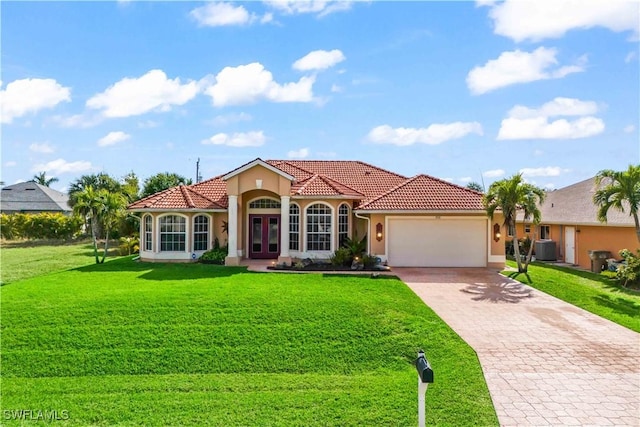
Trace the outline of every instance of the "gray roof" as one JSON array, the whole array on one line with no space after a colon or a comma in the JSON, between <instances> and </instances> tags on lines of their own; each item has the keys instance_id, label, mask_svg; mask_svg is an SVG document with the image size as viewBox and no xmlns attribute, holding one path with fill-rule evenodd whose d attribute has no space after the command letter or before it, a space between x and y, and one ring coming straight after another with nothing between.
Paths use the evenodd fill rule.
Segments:
<instances>
[{"instance_id":1,"label":"gray roof","mask_svg":"<svg viewBox=\"0 0 640 427\"><path fill-rule=\"evenodd\" d=\"M69 198L67 194L52 189L34 182L24 182L4 187L1 189L0 204L0 210L5 213L18 212L69 212L72 210L68 204Z\"/></svg>"},{"instance_id":2,"label":"gray roof","mask_svg":"<svg viewBox=\"0 0 640 427\"><path fill-rule=\"evenodd\" d=\"M597 188L595 182L595 178L590 178L585 180L557 190L547 192L546 200L540 207L541 210L542 224L560 224L624 226L634 226L633 218L629 214L629 210L626 208L624 213L612 208L609 210L606 224L597 220L597 208L593 201L593 196Z\"/></svg>"}]
</instances>

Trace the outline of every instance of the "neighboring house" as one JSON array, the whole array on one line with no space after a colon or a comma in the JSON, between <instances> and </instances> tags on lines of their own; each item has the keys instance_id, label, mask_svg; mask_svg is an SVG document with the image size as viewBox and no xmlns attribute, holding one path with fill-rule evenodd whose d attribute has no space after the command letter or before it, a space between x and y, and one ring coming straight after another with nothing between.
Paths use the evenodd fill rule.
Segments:
<instances>
[{"instance_id":1,"label":"neighboring house","mask_svg":"<svg viewBox=\"0 0 640 427\"><path fill-rule=\"evenodd\" d=\"M504 247L497 230L489 221L483 207L481 194L427 175L420 175L410 178L358 161L260 160L256 159L225 174L193 185L175 187L142 199L130 205L128 209L141 214L141 259L148 261L187 261L196 259L218 239L222 245L228 244L227 265L236 265L244 258L265 258L289 263L294 258L328 258L346 238L368 237L368 253L377 255L393 266L428 266L503 267L505 262ZM502 219L496 219L496 224L502 224Z\"/></svg>"},{"instance_id":2,"label":"neighboring house","mask_svg":"<svg viewBox=\"0 0 640 427\"><path fill-rule=\"evenodd\" d=\"M597 207L593 202L593 196L596 190L595 178L591 178L554 191L547 192L545 202L540 206L541 214L541 223L536 229L531 225L523 225L520 218L518 226L518 235L534 238L533 234L536 230L536 240L546 240L555 242L557 259L587 269L591 269L591 259L589 255L590 250L602 250L611 252L612 256L619 259L619 251L625 248L633 250L640 248L636 235L634 221L627 211L623 213L614 209L609 210L606 224L597 220Z\"/></svg>"},{"instance_id":3,"label":"neighboring house","mask_svg":"<svg viewBox=\"0 0 640 427\"><path fill-rule=\"evenodd\" d=\"M28 213L57 212L71 215L72 211L68 204L69 198L67 194L60 192L40 184L30 181L3 187L1 190L0 203L0 211L5 214L18 213Z\"/></svg>"}]
</instances>

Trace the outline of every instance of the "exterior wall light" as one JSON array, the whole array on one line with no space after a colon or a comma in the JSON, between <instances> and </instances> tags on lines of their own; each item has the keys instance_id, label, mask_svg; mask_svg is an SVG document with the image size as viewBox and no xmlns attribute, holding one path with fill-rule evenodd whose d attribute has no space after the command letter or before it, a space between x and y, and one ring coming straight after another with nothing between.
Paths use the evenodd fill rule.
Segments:
<instances>
[{"instance_id":1,"label":"exterior wall light","mask_svg":"<svg viewBox=\"0 0 640 427\"><path fill-rule=\"evenodd\" d=\"M377 241L381 241L383 237L383 226L381 223L377 223L376 228L376 239Z\"/></svg>"},{"instance_id":2,"label":"exterior wall light","mask_svg":"<svg viewBox=\"0 0 640 427\"><path fill-rule=\"evenodd\" d=\"M258 189L262 189L262 183L263 183L262 179L256 179L256 188Z\"/></svg>"},{"instance_id":3,"label":"exterior wall light","mask_svg":"<svg viewBox=\"0 0 640 427\"><path fill-rule=\"evenodd\" d=\"M500 228L499 224L495 223L493 227L494 237L494 241L497 242L499 241L501 237Z\"/></svg>"}]
</instances>

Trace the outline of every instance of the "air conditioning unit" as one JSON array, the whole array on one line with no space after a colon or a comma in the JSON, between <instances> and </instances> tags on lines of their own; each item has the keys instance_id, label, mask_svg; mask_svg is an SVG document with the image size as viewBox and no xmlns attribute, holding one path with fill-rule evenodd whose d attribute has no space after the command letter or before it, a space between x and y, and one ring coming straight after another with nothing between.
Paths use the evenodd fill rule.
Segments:
<instances>
[{"instance_id":1,"label":"air conditioning unit","mask_svg":"<svg viewBox=\"0 0 640 427\"><path fill-rule=\"evenodd\" d=\"M535 242L535 255L537 260L546 261L554 261L557 259L556 252L556 242L551 240L540 240Z\"/></svg>"}]
</instances>

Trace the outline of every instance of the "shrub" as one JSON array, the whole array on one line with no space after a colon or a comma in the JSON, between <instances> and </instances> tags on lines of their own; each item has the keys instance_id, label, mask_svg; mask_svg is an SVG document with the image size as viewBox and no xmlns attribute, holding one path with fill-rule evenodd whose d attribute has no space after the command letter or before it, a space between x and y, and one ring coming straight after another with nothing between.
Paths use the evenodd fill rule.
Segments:
<instances>
[{"instance_id":1,"label":"shrub","mask_svg":"<svg viewBox=\"0 0 640 427\"><path fill-rule=\"evenodd\" d=\"M375 266L378 260L378 257L374 255L366 254L362 256L362 262L365 268L371 268Z\"/></svg>"},{"instance_id":2,"label":"shrub","mask_svg":"<svg viewBox=\"0 0 640 427\"><path fill-rule=\"evenodd\" d=\"M333 253L330 258L330 261L333 266L347 266L351 265L353 258L352 254L348 248L342 247L344 248L340 248Z\"/></svg>"},{"instance_id":3,"label":"shrub","mask_svg":"<svg viewBox=\"0 0 640 427\"><path fill-rule=\"evenodd\" d=\"M140 242L138 236L130 236L126 237L122 237L119 239L120 243L119 248L121 256L134 254L139 252L139 244Z\"/></svg>"},{"instance_id":4,"label":"shrub","mask_svg":"<svg viewBox=\"0 0 640 427\"><path fill-rule=\"evenodd\" d=\"M11 214L0 214L0 220L2 237L9 240L16 239L57 239L68 240L80 234L83 223L82 219L76 216L68 216L61 213L42 212L44 213L30 214L19 213Z\"/></svg>"},{"instance_id":5,"label":"shrub","mask_svg":"<svg viewBox=\"0 0 640 427\"><path fill-rule=\"evenodd\" d=\"M214 248L202 254L200 258L201 262L224 265L225 259L228 253L228 247L222 247L218 246L216 249L215 245Z\"/></svg>"},{"instance_id":6,"label":"shrub","mask_svg":"<svg viewBox=\"0 0 640 427\"><path fill-rule=\"evenodd\" d=\"M616 278L624 288L631 285L636 285L640 283L640 249L635 254L628 249L624 249L619 252L620 256L624 259L624 263L619 265L616 272Z\"/></svg>"},{"instance_id":7,"label":"shrub","mask_svg":"<svg viewBox=\"0 0 640 427\"><path fill-rule=\"evenodd\" d=\"M367 237L366 235L359 241L356 236L354 239L348 238L345 239L342 245L342 247L347 249L352 257L362 257L366 251L367 245Z\"/></svg>"}]
</instances>

